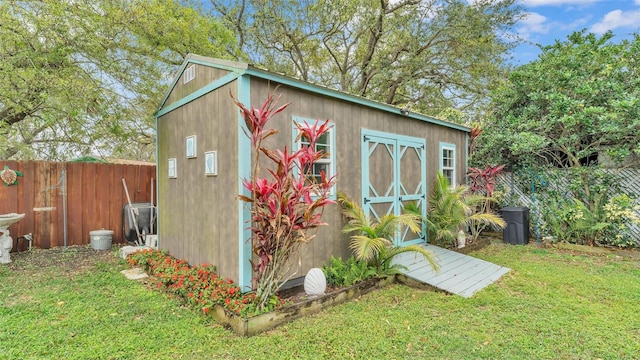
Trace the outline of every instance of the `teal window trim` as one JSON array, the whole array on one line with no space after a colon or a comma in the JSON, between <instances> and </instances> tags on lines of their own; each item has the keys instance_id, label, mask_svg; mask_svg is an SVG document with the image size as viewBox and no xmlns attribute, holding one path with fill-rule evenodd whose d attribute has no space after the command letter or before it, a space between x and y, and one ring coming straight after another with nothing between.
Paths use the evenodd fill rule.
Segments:
<instances>
[{"instance_id":1,"label":"teal window trim","mask_svg":"<svg viewBox=\"0 0 640 360\"><path fill-rule=\"evenodd\" d=\"M464 168L465 176L464 178L465 184L468 184L468 172L469 152L469 133L465 133L465 163Z\"/></svg>"},{"instance_id":2,"label":"teal window trim","mask_svg":"<svg viewBox=\"0 0 640 360\"><path fill-rule=\"evenodd\" d=\"M336 175L336 138L335 123L330 121L329 123L331 127L328 134L330 144L329 159L325 163L329 163L329 169L330 173L325 175L331 177ZM300 141L295 141L299 133L295 123L302 123L306 121L309 125L314 123L318 120L296 116L292 116L292 150L296 151L301 148ZM330 190L330 198L334 200L336 199L336 186L335 182ZM299 169L294 169L294 173L297 177L299 173Z\"/></svg>"},{"instance_id":3,"label":"teal window trim","mask_svg":"<svg viewBox=\"0 0 640 360\"><path fill-rule=\"evenodd\" d=\"M450 186L456 186L457 184L456 158L457 156L456 145L454 144L443 142L439 142L439 170L444 176L445 170L450 170L452 173ZM443 153L445 150L449 150L452 152L451 161L451 166L445 166Z\"/></svg>"},{"instance_id":4,"label":"teal window trim","mask_svg":"<svg viewBox=\"0 0 640 360\"><path fill-rule=\"evenodd\" d=\"M252 255L252 234L250 228L251 210L251 206L242 201L238 200L238 221L237 225L238 233L238 285L244 293L252 290L251 280L252 278L252 270L250 262ZM238 171L237 194L242 194L246 196L252 196L244 187L241 180L251 178L251 143L245 134L246 126L238 108L237 112L238 160ZM250 103L251 97L250 90L251 82L249 76L244 75L238 78L237 94L236 97L244 106L250 108Z\"/></svg>"}]
</instances>

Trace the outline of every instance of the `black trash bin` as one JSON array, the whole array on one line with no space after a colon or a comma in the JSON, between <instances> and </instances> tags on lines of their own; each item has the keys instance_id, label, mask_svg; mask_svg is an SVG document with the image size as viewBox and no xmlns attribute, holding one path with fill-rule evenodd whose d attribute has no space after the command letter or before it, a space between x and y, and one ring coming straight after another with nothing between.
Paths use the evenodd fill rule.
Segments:
<instances>
[{"instance_id":1,"label":"black trash bin","mask_svg":"<svg viewBox=\"0 0 640 360\"><path fill-rule=\"evenodd\" d=\"M505 207L500 210L506 225L505 229L503 231L503 238L505 243L517 245L521 245L528 244L529 236L529 208L525 207Z\"/></svg>"}]
</instances>

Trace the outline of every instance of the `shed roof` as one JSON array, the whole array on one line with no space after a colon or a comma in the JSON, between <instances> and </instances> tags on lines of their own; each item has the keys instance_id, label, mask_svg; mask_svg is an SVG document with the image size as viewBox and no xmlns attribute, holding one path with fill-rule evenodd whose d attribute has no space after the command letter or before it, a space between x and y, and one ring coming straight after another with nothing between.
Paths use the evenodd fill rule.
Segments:
<instances>
[{"instance_id":1,"label":"shed roof","mask_svg":"<svg viewBox=\"0 0 640 360\"><path fill-rule=\"evenodd\" d=\"M171 84L169 90L161 102L155 116L161 116L165 111L164 107L169 96L178 82L186 67L190 64L196 64L229 71L234 74L234 79L243 75L247 75L283 84L289 86L321 95L335 98L396 114L402 114L410 118L466 132L470 132L470 128L468 127L422 114L413 112L403 114L402 109L394 106L362 97L308 82L281 74L275 73L246 63L219 59L192 54L188 54ZM198 97L204 95L207 92L201 92ZM197 97L193 97L192 101Z\"/></svg>"}]
</instances>

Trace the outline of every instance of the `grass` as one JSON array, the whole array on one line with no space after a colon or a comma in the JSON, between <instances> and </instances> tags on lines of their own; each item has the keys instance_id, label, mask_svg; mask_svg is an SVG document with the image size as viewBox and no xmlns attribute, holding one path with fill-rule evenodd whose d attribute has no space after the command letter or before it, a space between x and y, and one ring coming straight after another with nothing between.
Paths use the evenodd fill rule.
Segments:
<instances>
[{"instance_id":1,"label":"grass","mask_svg":"<svg viewBox=\"0 0 640 360\"><path fill-rule=\"evenodd\" d=\"M119 272L126 266L107 257L93 265L74 267L74 256L51 252L51 256L67 256L63 262L31 269L25 256L22 268L0 267L0 359L125 359L142 358L165 359L259 359L266 358L289 359L381 358L390 359L629 359L636 358L640 352L640 268L638 259L553 249L495 244L471 254L513 269L495 284L467 299L442 293L421 291L398 285L394 285L310 317L298 320L267 333L250 338L240 338L203 315L181 306L180 302L160 292L148 289L144 284L125 279Z\"/></svg>"}]
</instances>

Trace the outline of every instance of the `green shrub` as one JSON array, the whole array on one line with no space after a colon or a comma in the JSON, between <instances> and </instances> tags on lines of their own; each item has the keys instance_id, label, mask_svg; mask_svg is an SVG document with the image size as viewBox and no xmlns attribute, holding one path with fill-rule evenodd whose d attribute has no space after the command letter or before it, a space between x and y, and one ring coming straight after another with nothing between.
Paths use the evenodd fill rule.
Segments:
<instances>
[{"instance_id":1,"label":"green shrub","mask_svg":"<svg viewBox=\"0 0 640 360\"><path fill-rule=\"evenodd\" d=\"M585 245L612 246L624 248L636 246L636 240L632 237L630 226L640 226L640 218L636 212L639 208L630 197L624 194L608 197L605 192L595 197L591 208L581 201L574 199L549 199L543 208L543 218L545 222L543 230L555 237L560 241Z\"/></svg>"},{"instance_id":2,"label":"green shrub","mask_svg":"<svg viewBox=\"0 0 640 360\"><path fill-rule=\"evenodd\" d=\"M604 205L604 209L606 220L610 225L610 230L611 236L607 238L608 245L620 247L635 247L637 243L632 236L630 226L640 226L640 217L637 212L640 211L640 205L636 205L633 200L627 194L621 194L611 198L608 203Z\"/></svg>"},{"instance_id":3,"label":"green shrub","mask_svg":"<svg viewBox=\"0 0 640 360\"><path fill-rule=\"evenodd\" d=\"M329 285L342 287L343 286L350 286L360 282L377 276L377 272L375 267L368 265L368 263L364 261L356 261L353 255L346 261L342 260L342 258L337 258L331 257L330 264L323 266L323 271L327 279Z\"/></svg>"},{"instance_id":4,"label":"green shrub","mask_svg":"<svg viewBox=\"0 0 640 360\"><path fill-rule=\"evenodd\" d=\"M455 186L450 185L447 178L438 172L429 196L427 217L422 217L420 210L415 203L406 204L404 210L408 213L420 216L425 223L429 242L438 246L452 248L457 247L457 233L463 229L471 228L472 240L476 240L485 227L504 228L506 224L502 218L491 211L490 203L494 201L492 197L474 193L466 186L461 185ZM493 193L493 187L489 188Z\"/></svg>"},{"instance_id":5,"label":"green shrub","mask_svg":"<svg viewBox=\"0 0 640 360\"><path fill-rule=\"evenodd\" d=\"M151 271L151 266L164 260L167 258L167 254L163 251L150 249L145 249L131 253L127 257L127 261L130 266L140 266L145 272L150 273Z\"/></svg>"}]
</instances>

